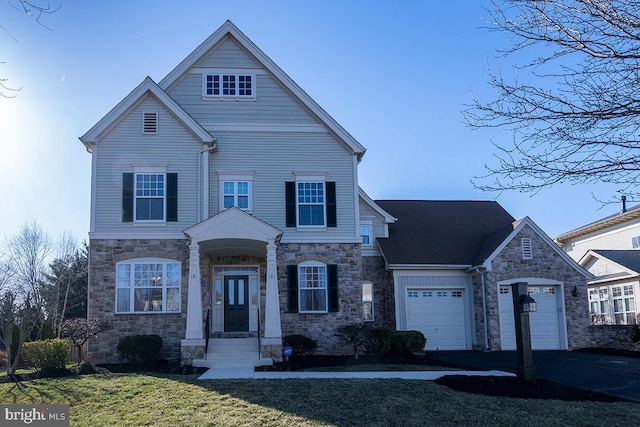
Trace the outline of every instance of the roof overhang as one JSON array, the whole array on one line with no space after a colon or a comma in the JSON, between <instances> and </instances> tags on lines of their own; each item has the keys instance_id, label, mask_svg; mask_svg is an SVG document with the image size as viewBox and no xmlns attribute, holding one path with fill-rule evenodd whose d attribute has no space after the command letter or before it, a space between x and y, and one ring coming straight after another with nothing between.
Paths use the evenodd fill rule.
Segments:
<instances>
[{"instance_id":1,"label":"roof overhang","mask_svg":"<svg viewBox=\"0 0 640 427\"><path fill-rule=\"evenodd\" d=\"M565 233L555 238L557 242L563 243L570 239L581 236L623 223L631 220L640 218L640 206L636 206L636 207L621 213L611 216L605 218Z\"/></svg>"},{"instance_id":2,"label":"roof overhang","mask_svg":"<svg viewBox=\"0 0 640 427\"><path fill-rule=\"evenodd\" d=\"M471 268L471 265L444 264L388 264L387 267L391 270L467 270Z\"/></svg>"},{"instance_id":3,"label":"roof overhang","mask_svg":"<svg viewBox=\"0 0 640 427\"><path fill-rule=\"evenodd\" d=\"M170 112L196 137L204 144L211 145L215 144L216 138L210 134L148 76L141 83L87 132L79 138L90 153L96 143L102 138L123 118L149 95L153 96Z\"/></svg>"}]
</instances>

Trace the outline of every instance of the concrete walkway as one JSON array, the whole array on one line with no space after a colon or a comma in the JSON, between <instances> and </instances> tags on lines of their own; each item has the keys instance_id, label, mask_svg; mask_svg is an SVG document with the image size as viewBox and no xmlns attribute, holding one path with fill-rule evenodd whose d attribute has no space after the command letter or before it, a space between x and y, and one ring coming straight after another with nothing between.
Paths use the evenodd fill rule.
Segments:
<instances>
[{"instance_id":1,"label":"concrete walkway","mask_svg":"<svg viewBox=\"0 0 640 427\"><path fill-rule=\"evenodd\" d=\"M461 375L500 376L515 376L514 374L497 370L485 371L393 371L359 372L322 372L300 371L286 371L282 372L268 371L256 371L252 368L222 368L218 369L210 369L197 379L202 380L239 379L355 379L396 379L419 380L435 380L443 376L450 375Z\"/></svg>"}]
</instances>

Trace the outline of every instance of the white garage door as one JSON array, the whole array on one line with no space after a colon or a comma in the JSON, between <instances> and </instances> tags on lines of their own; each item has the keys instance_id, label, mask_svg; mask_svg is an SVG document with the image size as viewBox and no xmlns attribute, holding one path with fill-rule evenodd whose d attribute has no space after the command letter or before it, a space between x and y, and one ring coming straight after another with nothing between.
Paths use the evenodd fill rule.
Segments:
<instances>
[{"instance_id":1,"label":"white garage door","mask_svg":"<svg viewBox=\"0 0 640 427\"><path fill-rule=\"evenodd\" d=\"M463 289L407 289L405 293L407 313L407 329L421 331L427 339L425 350L466 350L466 336L464 293Z\"/></svg>"},{"instance_id":2,"label":"white garage door","mask_svg":"<svg viewBox=\"0 0 640 427\"><path fill-rule=\"evenodd\" d=\"M528 286L528 292L537 304L537 311L530 314L531 341L532 349L543 350L561 349L558 301L560 286ZM511 286L500 286L500 319L502 350L516 350L515 327Z\"/></svg>"}]
</instances>

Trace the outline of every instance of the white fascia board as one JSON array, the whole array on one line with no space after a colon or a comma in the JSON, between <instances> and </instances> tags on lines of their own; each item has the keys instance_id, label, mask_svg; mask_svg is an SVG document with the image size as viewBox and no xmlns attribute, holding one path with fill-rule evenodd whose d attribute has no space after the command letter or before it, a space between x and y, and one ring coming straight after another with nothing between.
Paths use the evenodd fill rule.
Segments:
<instances>
[{"instance_id":1,"label":"white fascia board","mask_svg":"<svg viewBox=\"0 0 640 427\"><path fill-rule=\"evenodd\" d=\"M358 187L358 192L359 196L363 202L387 224L393 223L397 221L397 219L383 209L372 200L361 187Z\"/></svg>"},{"instance_id":2,"label":"white fascia board","mask_svg":"<svg viewBox=\"0 0 640 427\"><path fill-rule=\"evenodd\" d=\"M243 33L229 20L228 20L192 52L164 78L159 82L159 86L166 91L170 90L177 81L206 54L221 41L229 35L235 39L260 63L293 95L306 107L320 119L342 143L345 147L358 156L359 161L367 150L323 109L277 65Z\"/></svg>"},{"instance_id":3,"label":"white fascia board","mask_svg":"<svg viewBox=\"0 0 640 427\"><path fill-rule=\"evenodd\" d=\"M491 271L491 263L496 256L506 247L525 226L530 226L536 234L544 240L546 244L577 271L588 279L595 277L580 265L564 251L541 229L527 216L520 220L514 222L515 226L513 231L504 240L482 264L487 270Z\"/></svg>"},{"instance_id":4,"label":"white fascia board","mask_svg":"<svg viewBox=\"0 0 640 427\"><path fill-rule=\"evenodd\" d=\"M159 87L150 77L146 77L142 82L121 101L87 132L79 138L87 148L94 144L118 123L125 115L139 104L144 98L147 93L150 93L190 131L205 144L209 144L214 143L216 139L210 134L197 122L178 104Z\"/></svg>"},{"instance_id":5,"label":"white fascia board","mask_svg":"<svg viewBox=\"0 0 640 427\"><path fill-rule=\"evenodd\" d=\"M626 284L628 282L638 282L639 275L632 276L628 276L624 276L608 277L593 279L595 280L589 280L588 283L589 286L594 285L600 285L609 283L610 284L618 284L615 282L621 282L620 285Z\"/></svg>"}]
</instances>

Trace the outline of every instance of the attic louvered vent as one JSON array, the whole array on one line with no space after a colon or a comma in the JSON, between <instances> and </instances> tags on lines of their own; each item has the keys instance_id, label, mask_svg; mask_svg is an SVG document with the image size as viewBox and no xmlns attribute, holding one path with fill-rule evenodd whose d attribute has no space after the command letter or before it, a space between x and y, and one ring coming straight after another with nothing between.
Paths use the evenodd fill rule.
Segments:
<instances>
[{"instance_id":1,"label":"attic louvered vent","mask_svg":"<svg viewBox=\"0 0 640 427\"><path fill-rule=\"evenodd\" d=\"M522 255L523 259L533 259L532 248L531 239L529 238L523 238L521 239L522 245Z\"/></svg>"},{"instance_id":2,"label":"attic louvered vent","mask_svg":"<svg viewBox=\"0 0 640 427\"><path fill-rule=\"evenodd\" d=\"M143 134L156 134L158 131L158 112L143 112Z\"/></svg>"}]
</instances>

